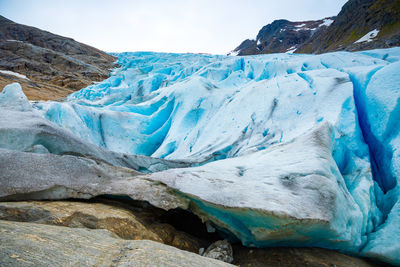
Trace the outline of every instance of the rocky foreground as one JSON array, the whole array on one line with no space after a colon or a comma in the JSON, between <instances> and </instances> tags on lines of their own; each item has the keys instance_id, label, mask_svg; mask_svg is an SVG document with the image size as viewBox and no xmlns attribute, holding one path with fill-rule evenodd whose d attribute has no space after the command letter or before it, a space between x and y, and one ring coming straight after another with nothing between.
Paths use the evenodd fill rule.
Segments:
<instances>
[{"instance_id":1,"label":"rocky foreground","mask_svg":"<svg viewBox=\"0 0 400 267\"><path fill-rule=\"evenodd\" d=\"M41 224L0 221L1 236L0 255L2 266L123 266L231 266L225 263L180 250L157 242L146 240L131 240L131 241L120 239L108 231L102 230L89 230L80 228L74 229L64 227L46 226Z\"/></svg>"},{"instance_id":2,"label":"rocky foreground","mask_svg":"<svg viewBox=\"0 0 400 267\"><path fill-rule=\"evenodd\" d=\"M279 248L263 249L247 248L235 244L232 249L229 244L218 241L205 250L204 246L208 246L219 237L209 234L198 235L203 229L186 213L167 214L163 211L141 203L111 201L106 199L98 199L90 202L74 201L42 201L0 202L0 261L2 266L158 266L233 266L222 261L228 261L240 266L340 266L369 267L381 265L328 250L316 248ZM177 230L172 224L185 229L175 221L189 225L193 233L197 232L197 236ZM205 257L198 255L199 250Z\"/></svg>"}]
</instances>

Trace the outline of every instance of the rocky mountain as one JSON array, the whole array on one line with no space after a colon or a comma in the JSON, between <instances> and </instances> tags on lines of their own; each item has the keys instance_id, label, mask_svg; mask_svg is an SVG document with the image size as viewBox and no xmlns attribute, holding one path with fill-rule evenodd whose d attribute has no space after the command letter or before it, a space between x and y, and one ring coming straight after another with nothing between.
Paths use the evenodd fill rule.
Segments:
<instances>
[{"instance_id":1,"label":"rocky mountain","mask_svg":"<svg viewBox=\"0 0 400 267\"><path fill-rule=\"evenodd\" d=\"M248 39L244 41L235 49L229 55L249 55L260 54L294 52L297 48L315 35L326 30L330 24L334 21L335 17L330 17L320 20L312 21L292 22L285 20L277 20L263 27L259 32L255 40Z\"/></svg>"},{"instance_id":2,"label":"rocky mountain","mask_svg":"<svg viewBox=\"0 0 400 267\"><path fill-rule=\"evenodd\" d=\"M259 32L255 40L246 40L231 52L230 55L248 55L274 53L286 52L291 53L320 53L343 50L350 51L356 51L377 48L386 48L400 45L400 0L349 0L343 7L339 14L335 17L327 18L323 20L300 22L292 22L285 20L277 20L270 24L263 27Z\"/></svg>"},{"instance_id":3,"label":"rocky mountain","mask_svg":"<svg viewBox=\"0 0 400 267\"><path fill-rule=\"evenodd\" d=\"M340 50L353 51L363 50L377 48L385 48L400 45L400 0L350 0L345 4L332 25L324 32L307 41L299 48L298 52L305 53L321 53Z\"/></svg>"},{"instance_id":4,"label":"rocky mountain","mask_svg":"<svg viewBox=\"0 0 400 267\"><path fill-rule=\"evenodd\" d=\"M40 99L44 100L64 97L73 92L89 85L96 81L101 81L108 77L109 73L109 69L113 67L114 57L104 52L92 47L78 42L72 39L53 34L33 27L18 24L0 15L0 87L4 87L6 84L17 81L23 85L24 91L30 100Z\"/></svg>"}]
</instances>

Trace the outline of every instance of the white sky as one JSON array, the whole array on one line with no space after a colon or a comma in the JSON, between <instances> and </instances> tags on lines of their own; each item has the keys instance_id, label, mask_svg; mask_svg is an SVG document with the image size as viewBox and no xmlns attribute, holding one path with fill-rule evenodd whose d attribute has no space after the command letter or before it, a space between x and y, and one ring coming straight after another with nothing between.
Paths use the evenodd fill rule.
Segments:
<instances>
[{"instance_id":1,"label":"white sky","mask_svg":"<svg viewBox=\"0 0 400 267\"><path fill-rule=\"evenodd\" d=\"M0 14L16 22L32 26L71 38L109 52L136 51L185 52L200 52L218 54L225 54L236 47L245 39L249 38L254 39L261 27L277 19L287 19L293 21L319 19L330 16L336 15L347 0L216 0L110 0L66 0L62 1L52 0L0 0Z\"/></svg>"}]
</instances>

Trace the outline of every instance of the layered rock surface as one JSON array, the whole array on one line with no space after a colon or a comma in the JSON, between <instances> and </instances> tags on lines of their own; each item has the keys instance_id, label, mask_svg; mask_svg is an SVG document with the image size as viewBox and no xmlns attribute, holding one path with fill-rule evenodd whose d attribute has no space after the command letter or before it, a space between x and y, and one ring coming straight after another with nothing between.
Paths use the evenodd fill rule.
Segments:
<instances>
[{"instance_id":1,"label":"layered rock surface","mask_svg":"<svg viewBox=\"0 0 400 267\"><path fill-rule=\"evenodd\" d=\"M157 242L146 240L124 240L119 238L114 234L106 230L91 230L80 228L72 228L31 223L0 221L0 265L5 266L98 266L217 266L232 266L232 265L216 260L200 256L196 254L180 250Z\"/></svg>"},{"instance_id":2,"label":"layered rock surface","mask_svg":"<svg viewBox=\"0 0 400 267\"><path fill-rule=\"evenodd\" d=\"M0 220L36 223L77 228L100 229L106 229L123 239L132 240L151 240L169 245L192 252L197 253L200 248L209 245L202 240L185 233L177 230L169 224L162 221L163 216L166 216L164 212L153 207L141 205L122 205L118 202L114 201L109 201L105 203L97 202L59 201L27 201L23 202L0 202ZM103 198L101 201L106 202Z\"/></svg>"},{"instance_id":3,"label":"layered rock surface","mask_svg":"<svg viewBox=\"0 0 400 267\"><path fill-rule=\"evenodd\" d=\"M133 239L138 240L147 239L168 244L178 248L195 252L200 244L208 246L207 241L199 239L177 230L172 226L164 222L159 223L164 213L151 207L139 205L123 205L119 202L110 201L103 198L92 202L58 201L0 202L0 220L15 222L30 222L22 226L28 226L30 231L27 235L22 235L18 238L24 238L28 241L32 239L40 240L42 228L29 227L33 224L48 224L57 226L61 228L52 228L50 232L56 233L59 229L62 234L65 226L73 228L106 229L111 232L124 239ZM372 267L381 265L368 262L366 260L344 255L334 251L315 248L277 248L263 249L247 248L238 244L234 245L234 264L241 266L252 266L256 267L268 265L275 266L327 266L335 265L339 267ZM41 243L30 245L36 249L32 251L28 248L22 256L19 248L13 247L17 238L16 234L12 243L7 246L7 253L0 260L3 266L23 264L33 264L29 258L36 258L38 252L46 251L46 244ZM232 249L227 241L219 241L207 248L209 257L214 257L232 260ZM59 254L50 252L41 262L45 265L58 260ZM150 254L148 259L144 258L141 266L153 266L158 263L153 260ZM0 233L0 239L5 240L10 237L8 232L4 231ZM91 252L88 248L80 246L82 254ZM201 230L192 228L196 226L192 223L189 227L196 231ZM182 221L182 216L178 215L177 220ZM20 223L15 223L14 227L19 228ZM70 233L79 234L79 230L75 233L72 228ZM124 250L118 256L124 257ZM71 258L70 254L65 254L64 257ZM59 240L60 242L65 238L61 235ZM71 264L76 260L72 259Z\"/></svg>"}]
</instances>

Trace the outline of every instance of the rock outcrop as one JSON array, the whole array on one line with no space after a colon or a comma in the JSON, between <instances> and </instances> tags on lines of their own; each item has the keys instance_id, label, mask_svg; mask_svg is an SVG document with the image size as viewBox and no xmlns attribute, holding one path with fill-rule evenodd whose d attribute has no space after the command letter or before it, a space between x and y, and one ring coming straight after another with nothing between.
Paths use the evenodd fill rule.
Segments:
<instances>
[{"instance_id":1,"label":"rock outcrop","mask_svg":"<svg viewBox=\"0 0 400 267\"><path fill-rule=\"evenodd\" d=\"M234 260L233 254L233 250L231 244L226 240L219 240L210 245L202 254L203 256L223 261L228 263L232 263Z\"/></svg>"},{"instance_id":2,"label":"rock outcrop","mask_svg":"<svg viewBox=\"0 0 400 267\"><path fill-rule=\"evenodd\" d=\"M195 253L204 245L204 241L176 229L168 223L163 222L162 218L165 216L165 211L157 209L149 205L123 205L119 202L104 199L100 199L95 202L65 201L36 201L14 202L0 202L0 220L37 223L44 224L77 228L100 229L106 229L123 239L132 240L151 240L162 243Z\"/></svg>"},{"instance_id":3,"label":"rock outcrop","mask_svg":"<svg viewBox=\"0 0 400 267\"><path fill-rule=\"evenodd\" d=\"M334 21L335 17L329 17L321 20L309 21L293 22L286 20L276 20L262 28L259 32L255 40L248 39L244 41L229 54L231 55L240 55L238 56L250 55L274 53L293 53L301 46L315 35L318 35L327 30L330 24Z\"/></svg>"},{"instance_id":4,"label":"rock outcrop","mask_svg":"<svg viewBox=\"0 0 400 267\"><path fill-rule=\"evenodd\" d=\"M233 266L224 262L204 257L153 241L147 240L125 240L120 238L108 230L92 230L81 228L73 228L32 223L0 221L0 265L5 267L14 266L103 266L207 266Z\"/></svg>"},{"instance_id":5,"label":"rock outcrop","mask_svg":"<svg viewBox=\"0 0 400 267\"><path fill-rule=\"evenodd\" d=\"M229 54L232 55L249 55L275 53L285 52L292 53L322 53L334 51L357 51L378 48L386 48L400 45L400 2L397 0L350 0L343 7L339 14L335 17L326 18L322 20L297 22L292 22L285 20L277 20L263 27L259 32L255 40L245 40Z\"/></svg>"},{"instance_id":6,"label":"rock outcrop","mask_svg":"<svg viewBox=\"0 0 400 267\"><path fill-rule=\"evenodd\" d=\"M15 23L0 15L0 70L12 72L0 72L0 88L11 82L17 81L21 83L29 99L36 100L60 99L75 91L85 87L96 81L101 81L107 78L115 60L113 56L97 49L68 38L57 35L32 27ZM15 74L21 74L28 78L22 78Z\"/></svg>"},{"instance_id":7,"label":"rock outcrop","mask_svg":"<svg viewBox=\"0 0 400 267\"><path fill-rule=\"evenodd\" d=\"M350 0L345 4L340 12L335 19L331 26L322 33L306 41L297 51L300 53L321 53L344 50L349 51L355 51L379 48L386 48L400 45L400 1L396 0Z\"/></svg>"}]
</instances>

